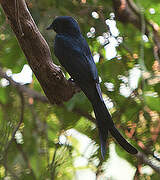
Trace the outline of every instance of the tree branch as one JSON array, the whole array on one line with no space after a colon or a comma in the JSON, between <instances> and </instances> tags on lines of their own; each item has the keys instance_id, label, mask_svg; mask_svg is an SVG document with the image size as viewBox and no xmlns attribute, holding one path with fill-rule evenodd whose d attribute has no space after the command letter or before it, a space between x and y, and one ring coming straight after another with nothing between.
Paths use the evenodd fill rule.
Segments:
<instances>
[{"instance_id":1,"label":"tree branch","mask_svg":"<svg viewBox=\"0 0 160 180\"><path fill-rule=\"evenodd\" d=\"M133 0L113 0L113 7L115 12L116 18L120 21L125 24L126 23L130 23L134 25L134 26L140 30L141 30L141 15L139 10L136 6L132 1ZM148 34L148 30L146 26L145 30L145 34Z\"/></svg>"},{"instance_id":2,"label":"tree branch","mask_svg":"<svg viewBox=\"0 0 160 180\"><path fill-rule=\"evenodd\" d=\"M141 13L139 9L133 1L134 0L113 0L113 6L117 19L123 23L130 23L132 24L141 31L141 23L142 25L141 18ZM152 21L146 20L148 19L144 17L144 19L146 26L144 32L144 34L148 35L149 34L149 30L148 26L152 28L153 34L153 40L157 50L156 51L156 58L159 62L160 63L159 59L160 55L160 36L159 31L160 27L155 23Z\"/></svg>"},{"instance_id":3,"label":"tree branch","mask_svg":"<svg viewBox=\"0 0 160 180\"><path fill-rule=\"evenodd\" d=\"M50 50L45 40L42 36L37 27L27 8L26 4L24 0L0 0L0 3L3 9L5 14L9 21L11 27L14 32L21 47L27 59L28 63L30 66L41 85L45 93L49 100L52 104L54 103L59 104L70 99L74 94L75 93L75 89L72 85L72 83L68 82L65 78L60 68L52 62Z\"/></svg>"},{"instance_id":4,"label":"tree branch","mask_svg":"<svg viewBox=\"0 0 160 180\"><path fill-rule=\"evenodd\" d=\"M144 164L148 165L153 169L159 174L160 174L160 167L159 166L154 163L156 162L154 162L147 157L141 152L139 152L134 156L136 156L138 160L139 160Z\"/></svg>"},{"instance_id":5,"label":"tree branch","mask_svg":"<svg viewBox=\"0 0 160 180\"><path fill-rule=\"evenodd\" d=\"M70 99L74 95L75 91L73 87L72 83L68 82L63 75L61 69L52 62L51 55L48 45L45 40L40 33L36 25L27 8L26 4L24 0L0 0L0 3L8 19L12 29L13 30L22 49L25 55L30 66L41 85L44 91L50 102L50 103L55 104L53 103L59 104ZM129 21L129 17L132 22L135 26L139 28L141 23L140 22L137 15L132 12L132 14L127 11L123 11L123 7L116 5L119 8L115 10L121 15L118 14L122 21ZM145 164L149 165L151 167L160 174L160 168L154 165L143 153L139 152L136 156L138 160L139 159ZM114 0L115 4L119 4L120 0ZM11 81L13 80L9 81L16 86L18 85ZM23 91L30 92L24 88ZM90 117L89 119L93 121L95 120ZM82 113L79 110L78 113ZM124 14L121 12L125 12ZM5 78L8 80L10 79Z\"/></svg>"},{"instance_id":6,"label":"tree branch","mask_svg":"<svg viewBox=\"0 0 160 180\"><path fill-rule=\"evenodd\" d=\"M27 96L39 101L47 103L49 102L47 98L40 93L36 91L31 89L24 85L22 85L14 81L11 77L7 76L8 75L4 72L3 71L3 70L0 66L0 77L3 78L4 78L9 81L10 85L11 85L16 88L19 92L27 95Z\"/></svg>"}]
</instances>

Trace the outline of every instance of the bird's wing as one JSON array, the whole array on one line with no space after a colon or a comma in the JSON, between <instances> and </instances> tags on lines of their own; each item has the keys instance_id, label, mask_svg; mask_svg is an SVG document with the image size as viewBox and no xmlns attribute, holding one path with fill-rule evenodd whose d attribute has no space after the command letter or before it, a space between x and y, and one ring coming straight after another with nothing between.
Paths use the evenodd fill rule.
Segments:
<instances>
[{"instance_id":1,"label":"bird's wing","mask_svg":"<svg viewBox=\"0 0 160 180\"><path fill-rule=\"evenodd\" d=\"M91 54L87 55L81 46L82 46L81 41L74 41L74 40L64 36L59 36L56 38L55 45L55 54L59 60L62 65L71 76L74 80L80 83L83 83L91 81L98 82L98 75L95 63L94 62Z\"/></svg>"}]
</instances>

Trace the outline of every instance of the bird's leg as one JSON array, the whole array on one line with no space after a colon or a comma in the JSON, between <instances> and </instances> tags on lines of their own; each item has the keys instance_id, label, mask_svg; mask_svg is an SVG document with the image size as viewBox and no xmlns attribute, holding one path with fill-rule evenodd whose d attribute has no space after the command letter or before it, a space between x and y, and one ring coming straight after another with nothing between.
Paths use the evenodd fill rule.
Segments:
<instances>
[{"instance_id":1,"label":"bird's leg","mask_svg":"<svg viewBox=\"0 0 160 180\"><path fill-rule=\"evenodd\" d=\"M68 80L69 82L74 83L75 83L73 79L70 77Z\"/></svg>"},{"instance_id":2,"label":"bird's leg","mask_svg":"<svg viewBox=\"0 0 160 180\"><path fill-rule=\"evenodd\" d=\"M81 91L81 89L77 84L72 78L69 78L68 81L71 85L73 88L75 92L76 93L77 93Z\"/></svg>"}]
</instances>

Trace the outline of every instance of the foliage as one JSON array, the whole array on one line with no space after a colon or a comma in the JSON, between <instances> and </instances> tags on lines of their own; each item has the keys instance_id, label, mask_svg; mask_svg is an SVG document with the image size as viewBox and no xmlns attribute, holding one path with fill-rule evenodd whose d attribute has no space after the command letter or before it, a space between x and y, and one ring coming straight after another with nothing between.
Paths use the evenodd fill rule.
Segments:
<instances>
[{"instance_id":1,"label":"foliage","mask_svg":"<svg viewBox=\"0 0 160 180\"><path fill-rule=\"evenodd\" d=\"M105 54L104 46L97 41L97 37L101 36L108 31L108 27L104 24L104 19L109 19L110 15L113 11L113 5L111 0L106 1L102 0L97 1L95 0L67 0L63 1L57 0L32 0L27 2L30 11L39 29L49 44L50 47L53 48L54 33L46 32L46 28L51 22L55 16L64 15L68 15L77 19L81 28L82 33L87 40L93 54L99 53L100 57L97 66L99 74L102 80L101 86L105 100L111 102L113 105L110 110L114 121L126 138L136 147L150 157L153 153L160 154L160 119L159 115L160 111L160 99L159 95L160 89L159 80L160 72L160 64L154 52L155 45L153 39L153 31L149 29L148 42L142 41L142 32L131 24L126 24L116 21L120 34L123 38L123 42L117 48L117 56L111 60L107 60ZM21 140L18 142L17 138L10 144L5 159L3 159L8 142L11 140L14 129L20 120L22 103L18 91L10 85L5 87L1 85L3 80L1 77L0 100L0 178L9 177L13 179L17 178L22 180L31 179L72 179L75 175L77 168L90 168L99 176L104 169L100 153L99 142L97 131L93 122L86 117L92 116L93 112L92 108L86 97L81 93L76 94L72 99L61 106L54 106L41 102L35 100L24 95L25 101L24 106L23 122L18 130ZM6 21L3 11L0 8L0 65L4 71L11 69L13 73L19 73L26 63L26 59L14 35ZM79 157L83 157L87 154L82 154L80 150L80 141L66 131L73 128L91 139L91 143L94 147L94 152L86 157L88 161L86 167L74 167L74 160ZM160 6L159 1L151 0L146 2L141 0L140 2L135 1L139 7L144 8L144 15L147 20L156 23L159 28L160 19L158 10ZM139 166L136 159L125 152L116 144L116 150L118 155L125 159L135 167ZM137 82L137 86L134 90L130 85L131 77L131 70L136 67L141 73ZM33 82L26 86L39 92L43 93L37 80L33 76ZM132 92L127 96L122 95L120 90L123 86ZM86 36L92 26L95 28L95 33L90 39ZM159 180L159 175L153 172L150 178ZM94 11L100 14L98 19L91 17ZM110 91L106 83L112 83L113 89ZM145 174L138 174L141 179L147 178ZM155 14L150 14L150 8L154 8ZM57 65L58 62L53 53L53 60ZM60 137L64 137L66 142L59 141ZM114 141L110 137L109 142ZM110 157L108 153L106 160Z\"/></svg>"}]
</instances>

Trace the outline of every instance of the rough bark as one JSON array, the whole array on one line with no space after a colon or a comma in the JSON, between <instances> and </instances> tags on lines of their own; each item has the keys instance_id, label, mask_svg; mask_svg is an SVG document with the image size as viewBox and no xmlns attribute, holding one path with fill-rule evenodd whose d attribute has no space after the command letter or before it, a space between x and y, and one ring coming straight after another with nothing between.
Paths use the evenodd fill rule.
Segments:
<instances>
[{"instance_id":1,"label":"rough bark","mask_svg":"<svg viewBox=\"0 0 160 180\"><path fill-rule=\"evenodd\" d=\"M50 50L45 40L39 31L28 9L24 0L0 0L0 3L9 21L11 27L14 32L21 47L27 59L28 63L33 71L46 95L50 102L50 103L55 104L53 103L59 104L70 99L73 95L75 93L75 89L70 82L67 81L64 76L60 68L57 66L52 62Z\"/></svg>"}]
</instances>

